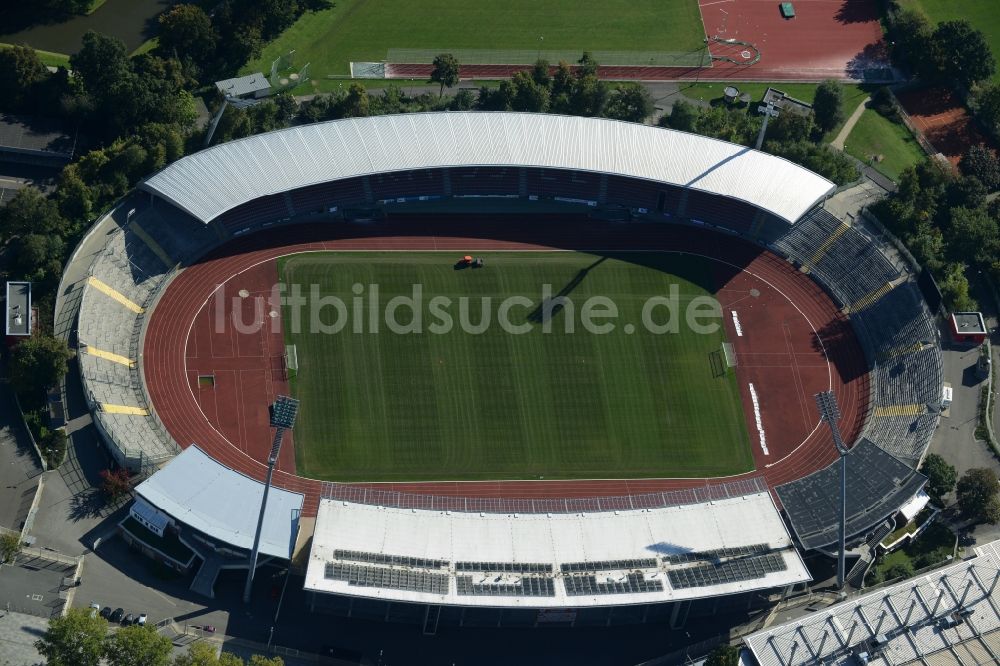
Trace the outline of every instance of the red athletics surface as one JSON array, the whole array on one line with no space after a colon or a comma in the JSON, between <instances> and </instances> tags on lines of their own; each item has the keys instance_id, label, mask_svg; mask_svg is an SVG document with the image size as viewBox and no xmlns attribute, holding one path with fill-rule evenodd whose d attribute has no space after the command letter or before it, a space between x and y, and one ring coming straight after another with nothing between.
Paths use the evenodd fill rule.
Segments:
<instances>
[{"instance_id":1,"label":"red athletics surface","mask_svg":"<svg viewBox=\"0 0 1000 666\"><path fill-rule=\"evenodd\" d=\"M950 90L942 88L908 90L898 94L898 99L914 124L936 150L945 155L953 165L957 166L961 158L971 146L990 142L979 132L966 109Z\"/></svg>"},{"instance_id":2,"label":"red athletics surface","mask_svg":"<svg viewBox=\"0 0 1000 666\"><path fill-rule=\"evenodd\" d=\"M796 18L787 20L781 17L778 0L701 0L700 8L706 36L751 43L760 53L760 61L751 65L744 64L749 54L742 54L743 47L711 42L709 47L712 55L730 57L741 62L714 61L711 68L671 67L599 67L599 77L608 80L641 80L650 81L679 80L692 81L701 80L758 81L843 79L852 77L848 74L867 68L886 67L889 60L882 37L878 6L876 0L794 0ZM462 63L462 79L491 79L508 78L518 71L531 68L524 65L483 65ZM386 66L386 78L429 78L433 65L392 63Z\"/></svg>"},{"instance_id":3,"label":"red athletics surface","mask_svg":"<svg viewBox=\"0 0 1000 666\"><path fill-rule=\"evenodd\" d=\"M332 224L297 227L289 243L289 230L276 230L233 241L200 263L183 271L170 285L151 315L144 348L144 367L150 395L162 421L182 447L194 442L223 464L262 480L272 435L267 423L267 405L274 395L288 390L281 377L282 341L279 318L270 318L269 290L277 278L274 258L290 252L310 250L432 250L483 251L510 249L680 250L714 258L726 330L738 358L737 373L757 471L723 479L663 479L564 481L511 481L359 484L427 494L522 498L608 496L703 486L762 474L770 487L793 480L831 463L836 454L826 427L820 427L812 394L830 387L836 392L844 416L840 424L845 441L853 441L860 431L869 399L865 360L848 323L818 285L778 257L729 236L669 225L612 224L557 216L523 216L515 222L506 217L436 216L369 224ZM292 446L284 446L274 479L279 486L306 494L304 515L316 515L321 482L295 476ZM238 330L230 317L216 329L215 312L236 302L245 325L265 319L265 330ZM748 385L756 387L768 454L762 449ZM216 376L214 388L198 388L198 374ZM738 335L732 313L735 309L743 335Z\"/></svg>"}]
</instances>

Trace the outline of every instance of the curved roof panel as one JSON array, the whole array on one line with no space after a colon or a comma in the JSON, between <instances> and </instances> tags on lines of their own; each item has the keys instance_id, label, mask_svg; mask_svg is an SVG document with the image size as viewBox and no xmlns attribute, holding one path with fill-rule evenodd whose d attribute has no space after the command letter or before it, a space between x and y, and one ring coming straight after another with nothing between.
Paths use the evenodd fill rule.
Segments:
<instances>
[{"instance_id":1,"label":"curved roof panel","mask_svg":"<svg viewBox=\"0 0 1000 666\"><path fill-rule=\"evenodd\" d=\"M228 210L259 197L324 182L384 172L460 166L501 166L553 168L606 173L666 183L742 200L793 222L834 189L832 182L787 160L724 141L671 130L611 120L540 114L497 112L441 112L348 119L289 128L221 144L180 159L147 179L140 187L161 196L206 223Z\"/></svg>"}]
</instances>

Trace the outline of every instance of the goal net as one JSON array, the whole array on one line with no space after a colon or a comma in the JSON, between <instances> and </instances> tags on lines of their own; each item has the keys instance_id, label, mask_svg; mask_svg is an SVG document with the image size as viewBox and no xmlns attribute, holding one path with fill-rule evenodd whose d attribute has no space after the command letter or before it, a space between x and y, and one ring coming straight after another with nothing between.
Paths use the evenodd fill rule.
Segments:
<instances>
[{"instance_id":1,"label":"goal net","mask_svg":"<svg viewBox=\"0 0 1000 666\"><path fill-rule=\"evenodd\" d=\"M284 362L285 370L285 378L290 379L296 377L298 368L297 350L295 345L286 345L285 348Z\"/></svg>"}]
</instances>

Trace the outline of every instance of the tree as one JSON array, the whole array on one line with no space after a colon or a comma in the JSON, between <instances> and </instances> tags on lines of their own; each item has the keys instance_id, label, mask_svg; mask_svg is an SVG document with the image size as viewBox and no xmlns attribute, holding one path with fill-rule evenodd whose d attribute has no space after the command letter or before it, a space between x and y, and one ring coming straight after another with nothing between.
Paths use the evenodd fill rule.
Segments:
<instances>
[{"instance_id":1,"label":"tree","mask_svg":"<svg viewBox=\"0 0 1000 666\"><path fill-rule=\"evenodd\" d=\"M769 124L768 136L771 141L787 141L796 142L809 140L813 129L813 121L811 116L790 112L786 112L781 114Z\"/></svg>"},{"instance_id":2,"label":"tree","mask_svg":"<svg viewBox=\"0 0 1000 666\"><path fill-rule=\"evenodd\" d=\"M548 61L544 59L538 59L533 66L531 70L531 77L536 83L548 89L551 83L550 66Z\"/></svg>"},{"instance_id":3,"label":"tree","mask_svg":"<svg viewBox=\"0 0 1000 666\"><path fill-rule=\"evenodd\" d=\"M605 116L609 118L633 122L642 122L653 113L654 106L652 98L645 86L634 82L620 84L612 93L605 110Z\"/></svg>"},{"instance_id":4,"label":"tree","mask_svg":"<svg viewBox=\"0 0 1000 666\"><path fill-rule=\"evenodd\" d=\"M199 64L205 64L214 54L217 38L211 19L202 8L192 4L179 4L159 17L160 30L158 35L159 47L163 53L183 59L189 59Z\"/></svg>"},{"instance_id":5,"label":"tree","mask_svg":"<svg viewBox=\"0 0 1000 666\"><path fill-rule=\"evenodd\" d=\"M984 522L989 522L989 519L1000 517L991 514L995 505L993 501L1000 492L1000 484L995 473L990 468L974 468L967 471L958 482L956 491L957 503L963 515Z\"/></svg>"},{"instance_id":6,"label":"tree","mask_svg":"<svg viewBox=\"0 0 1000 666\"><path fill-rule=\"evenodd\" d=\"M120 629L110 635L106 639L104 649L106 662L110 666L168 666L172 650L172 643L170 639L160 635L151 625L132 625Z\"/></svg>"},{"instance_id":7,"label":"tree","mask_svg":"<svg viewBox=\"0 0 1000 666\"><path fill-rule=\"evenodd\" d=\"M81 79L87 92L96 98L103 99L121 85L132 73L127 51L124 42L115 37L111 37L89 30L83 36L81 49L70 57L70 66L75 76Z\"/></svg>"},{"instance_id":8,"label":"tree","mask_svg":"<svg viewBox=\"0 0 1000 666\"><path fill-rule=\"evenodd\" d=\"M844 101L844 89L836 80L825 80L818 86L814 95L813 108L816 125L825 132L830 131L844 119L843 105Z\"/></svg>"},{"instance_id":9,"label":"tree","mask_svg":"<svg viewBox=\"0 0 1000 666\"><path fill-rule=\"evenodd\" d=\"M926 65L928 60L927 53L931 46L933 29L929 21L921 12L907 8L890 13L891 55L896 63L919 74Z\"/></svg>"},{"instance_id":10,"label":"tree","mask_svg":"<svg viewBox=\"0 0 1000 666\"><path fill-rule=\"evenodd\" d=\"M104 640L107 633L108 622L100 616L93 616L89 609L72 609L64 616L51 619L47 630L34 645L40 654L46 658L48 666L98 666L104 652Z\"/></svg>"},{"instance_id":11,"label":"tree","mask_svg":"<svg viewBox=\"0 0 1000 666\"><path fill-rule=\"evenodd\" d=\"M370 99L366 88L358 82L352 82L349 87L347 94L340 106L340 117L348 118L351 117L365 117L370 115Z\"/></svg>"},{"instance_id":12,"label":"tree","mask_svg":"<svg viewBox=\"0 0 1000 666\"><path fill-rule=\"evenodd\" d=\"M956 207L951 210L949 230L949 251L957 259L969 258L979 265L989 265L1000 253L1000 227L995 219L988 214L984 208L974 208Z\"/></svg>"},{"instance_id":13,"label":"tree","mask_svg":"<svg viewBox=\"0 0 1000 666\"><path fill-rule=\"evenodd\" d=\"M30 233L63 235L66 231L66 224L60 214L56 204L34 187L20 188L16 193L0 211L0 243L8 242L13 236L30 234Z\"/></svg>"},{"instance_id":14,"label":"tree","mask_svg":"<svg viewBox=\"0 0 1000 666\"><path fill-rule=\"evenodd\" d=\"M548 87L538 83L528 71L520 71L513 76L510 82L512 86L510 93L510 109L516 111L543 112L548 109L550 93Z\"/></svg>"},{"instance_id":15,"label":"tree","mask_svg":"<svg viewBox=\"0 0 1000 666\"><path fill-rule=\"evenodd\" d=\"M215 646L207 643L199 642L191 645L187 652L176 657L173 662L173 666L244 666L244 660L233 653L223 652L217 655Z\"/></svg>"},{"instance_id":16,"label":"tree","mask_svg":"<svg viewBox=\"0 0 1000 666\"><path fill-rule=\"evenodd\" d=\"M961 159L959 166L961 172L967 176L975 177L991 192L1000 189L1000 163L994 150L986 145L979 144L971 147Z\"/></svg>"},{"instance_id":17,"label":"tree","mask_svg":"<svg viewBox=\"0 0 1000 666\"><path fill-rule=\"evenodd\" d=\"M19 392L32 393L41 393L56 385L67 370L67 363L72 354L63 340L43 334L38 334L20 341L12 350L10 359L9 374L12 383Z\"/></svg>"},{"instance_id":18,"label":"tree","mask_svg":"<svg viewBox=\"0 0 1000 666\"><path fill-rule=\"evenodd\" d=\"M431 73L430 80L440 84L439 97L443 96L443 90L445 86L450 88L458 84L460 73L460 64L453 54L447 53L443 53L435 57L433 61L433 68Z\"/></svg>"},{"instance_id":19,"label":"tree","mask_svg":"<svg viewBox=\"0 0 1000 666\"><path fill-rule=\"evenodd\" d=\"M965 19L941 22L934 31L931 53L935 61L938 76L947 81L957 81L968 88L976 82L988 79L996 72L996 61L984 34L973 27L969 21Z\"/></svg>"},{"instance_id":20,"label":"tree","mask_svg":"<svg viewBox=\"0 0 1000 666\"><path fill-rule=\"evenodd\" d=\"M984 124L994 135L1000 134L1000 84L991 83L977 85L972 101L972 107L978 120Z\"/></svg>"},{"instance_id":21,"label":"tree","mask_svg":"<svg viewBox=\"0 0 1000 666\"><path fill-rule=\"evenodd\" d=\"M32 48L25 46L13 46L8 48L0 48L0 90L4 91L4 95L0 99L0 109L12 111L26 111L33 88L49 76L49 72L36 53Z\"/></svg>"},{"instance_id":22,"label":"tree","mask_svg":"<svg viewBox=\"0 0 1000 666\"><path fill-rule=\"evenodd\" d=\"M949 464L940 456L936 454L928 454L925 458L920 470L928 479L925 491L938 503L942 503L942 498L953 490L956 484L957 474L955 468Z\"/></svg>"},{"instance_id":23,"label":"tree","mask_svg":"<svg viewBox=\"0 0 1000 666\"><path fill-rule=\"evenodd\" d=\"M726 645L720 645L711 652L705 662L705 666L737 666L739 662L740 649L738 646Z\"/></svg>"},{"instance_id":24,"label":"tree","mask_svg":"<svg viewBox=\"0 0 1000 666\"><path fill-rule=\"evenodd\" d=\"M884 579L887 581L902 578L909 578L913 576L914 572L914 568L910 561L904 560L894 564L886 569L884 575Z\"/></svg>"},{"instance_id":25,"label":"tree","mask_svg":"<svg viewBox=\"0 0 1000 666\"><path fill-rule=\"evenodd\" d=\"M695 130L699 115L698 109L692 104L679 98L674 104L669 115L661 119L661 124L680 131L691 132Z\"/></svg>"},{"instance_id":26,"label":"tree","mask_svg":"<svg viewBox=\"0 0 1000 666\"><path fill-rule=\"evenodd\" d=\"M989 498L983 507L981 513L982 520L987 523L996 525L1000 520L1000 496L994 496Z\"/></svg>"},{"instance_id":27,"label":"tree","mask_svg":"<svg viewBox=\"0 0 1000 666\"><path fill-rule=\"evenodd\" d=\"M20 533L8 531L0 532L0 564L12 562L14 558L21 550L23 546Z\"/></svg>"},{"instance_id":28,"label":"tree","mask_svg":"<svg viewBox=\"0 0 1000 666\"><path fill-rule=\"evenodd\" d=\"M127 469L123 468L118 468L114 470L107 469L100 471L101 483L101 490L109 500L114 501L129 493L132 488L129 474Z\"/></svg>"},{"instance_id":29,"label":"tree","mask_svg":"<svg viewBox=\"0 0 1000 666\"><path fill-rule=\"evenodd\" d=\"M578 78L582 78L590 76L597 76L599 65L597 61L589 51L585 51L577 62L578 62L578 66L576 74Z\"/></svg>"},{"instance_id":30,"label":"tree","mask_svg":"<svg viewBox=\"0 0 1000 666\"><path fill-rule=\"evenodd\" d=\"M285 666L282 658L277 656L269 658L258 654L251 655L249 662L249 666Z\"/></svg>"},{"instance_id":31,"label":"tree","mask_svg":"<svg viewBox=\"0 0 1000 666\"><path fill-rule=\"evenodd\" d=\"M604 113L610 93L610 88L607 82L601 80L593 73L576 79L573 83L569 98L569 112L574 115L590 117L602 117Z\"/></svg>"},{"instance_id":32,"label":"tree","mask_svg":"<svg viewBox=\"0 0 1000 666\"><path fill-rule=\"evenodd\" d=\"M977 302L970 296L970 287L965 272L967 267L964 263L956 262L944 266L941 277L938 281L938 285L945 303L948 308L953 311L974 311L978 309Z\"/></svg>"}]
</instances>

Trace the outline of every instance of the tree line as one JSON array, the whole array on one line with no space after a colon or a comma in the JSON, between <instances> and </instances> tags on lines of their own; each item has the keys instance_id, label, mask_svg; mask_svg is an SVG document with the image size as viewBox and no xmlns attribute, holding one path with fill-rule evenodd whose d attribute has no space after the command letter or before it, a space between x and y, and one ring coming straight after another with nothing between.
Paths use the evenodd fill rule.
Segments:
<instances>
[{"instance_id":1,"label":"tree line","mask_svg":"<svg viewBox=\"0 0 1000 666\"><path fill-rule=\"evenodd\" d=\"M47 666L98 666L105 663L109 666L284 666L283 658L254 655L247 661L233 653L223 652L219 654L213 644L197 641L185 652L171 659L173 645L170 639L162 635L151 625L132 625L111 630L110 623L91 609L72 609L64 616L51 619L45 632L35 643L35 647L46 660Z\"/></svg>"}]
</instances>

